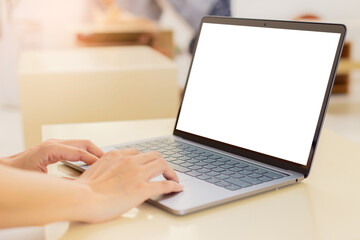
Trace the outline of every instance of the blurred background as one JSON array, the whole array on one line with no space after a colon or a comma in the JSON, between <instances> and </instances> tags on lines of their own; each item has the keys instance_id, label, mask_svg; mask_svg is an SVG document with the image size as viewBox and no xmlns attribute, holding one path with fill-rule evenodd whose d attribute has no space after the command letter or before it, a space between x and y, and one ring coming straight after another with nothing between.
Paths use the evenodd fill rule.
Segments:
<instances>
[{"instance_id":1,"label":"blurred background","mask_svg":"<svg viewBox=\"0 0 360 240\"><path fill-rule=\"evenodd\" d=\"M292 1L280 0L200 0L74 0L70 1L50 0L0 0L0 157L16 153L41 142L41 125L50 124L101 121L107 121L175 117L191 59L194 42L201 18L205 15L219 15L249 18L314 21L342 23L348 27L347 39L325 122L326 127L351 140L360 143L360 17L358 13L360 2L356 0L296 0ZM157 101L168 103L167 108L159 109ZM141 96L128 101L140 91ZM133 110L138 107L139 113Z\"/></svg>"}]
</instances>

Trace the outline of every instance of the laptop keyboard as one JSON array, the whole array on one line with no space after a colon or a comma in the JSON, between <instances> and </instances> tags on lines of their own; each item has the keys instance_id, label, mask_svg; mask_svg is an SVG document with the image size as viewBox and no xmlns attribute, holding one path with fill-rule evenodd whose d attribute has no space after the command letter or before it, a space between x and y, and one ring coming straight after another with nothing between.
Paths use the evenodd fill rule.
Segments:
<instances>
[{"instance_id":1,"label":"laptop keyboard","mask_svg":"<svg viewBox=\"0 0 360 240\"><path fill-rule=\"evenodd\" d=\"M129 145L122 145L114 146L118 149L131 148L136 148L141 152L156 151L162 154L172 168L177 171L194 177L227 189L233 191L281 178L282 178L288 175L244 161L224 155L208 150L172 139L165 138L167 139L160 139Z\"/></svg>"}]
</instances>

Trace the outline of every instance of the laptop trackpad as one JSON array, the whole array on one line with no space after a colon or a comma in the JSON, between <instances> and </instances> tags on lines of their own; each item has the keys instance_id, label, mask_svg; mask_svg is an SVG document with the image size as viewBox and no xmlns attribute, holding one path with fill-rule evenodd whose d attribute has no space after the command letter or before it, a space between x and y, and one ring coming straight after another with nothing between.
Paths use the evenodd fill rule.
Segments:
<instances>
[{"instance_id":1,"label":"laptop trackpad","mask_svg":"<svg viewBox=\"0 0 360 240\"><path fill-rule=\"evenodd\" d=\"M181 215L185 214L189 211L194 211L201 206L224 199L224 197L229 196L234 193L232 192L220 187L181 173L177 173L180 179L180 183L184 186L184 190L179 193L164 194L164 195L154 197L149 200L149 202L160 207L166 208L169 211L176 214Z\"/></svg>"}]
</instances>

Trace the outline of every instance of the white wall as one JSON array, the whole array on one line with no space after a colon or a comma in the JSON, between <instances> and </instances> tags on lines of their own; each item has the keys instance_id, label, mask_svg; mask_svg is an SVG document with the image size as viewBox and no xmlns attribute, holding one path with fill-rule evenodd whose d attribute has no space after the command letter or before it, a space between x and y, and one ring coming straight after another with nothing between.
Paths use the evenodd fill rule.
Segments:
<instances>
[{"instance_id":1,"label":"white wall","mask_svg":"<svg viewBox=\"0 0 360 240\"><path fill-rule=\"evenodd\" d=\"M232 0L235 15L241 17L275 18L282 19L292 19L297 16L306 13L310 13L315 14L326 20L335 21L346 19L359 19L359 15L360 1L356 0L294 0L290 1L286 0L254 0L256 1L248 0Z\"/></svg>"},{"instance_id":2,"label":"white wall","mask_svg":"<svg viewBox=\"0 0 360 240\"><path fill-rule=\"evenodd\" d=\"M347 40L353 43L352 53L354 58L360 60L360 0L270 0L232 0L233 15L237 17L250 18L273 19L291 20L303 14L313 14L319 16L323 21L328 22L344 23L348 28Z\"/></svg>"},{"instance_id":3,"label":"white wall","mask_svg":"<svg viewBox=\"0 0 360 240\"><path fill-rule=\"evenodd\" d=\"M86 19L86 10L89 0L71 0L71 2L56 0L30 0L12 1L18 3L12 12L5 11L5 2L10 2L5 0L0 0L2 7L0 13L0 23L2 26L2 35L0 38L0 105L18 106L19 102L17 82L17 64L22 50L31 49L56 48L75 47L75 36L76 26Z\"/></svg>"}]
</instances>

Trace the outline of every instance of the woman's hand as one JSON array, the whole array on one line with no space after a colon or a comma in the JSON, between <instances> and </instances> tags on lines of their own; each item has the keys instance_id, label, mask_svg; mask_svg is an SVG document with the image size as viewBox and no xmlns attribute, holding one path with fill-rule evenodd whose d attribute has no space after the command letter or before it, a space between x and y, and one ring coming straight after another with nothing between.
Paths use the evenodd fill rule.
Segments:
<instances>
[{"instance_id":1,"label":"woman's hand","mask_svg":"<svg viewBox=\"0 0 360 240\"><path fill-rule=\"evenodd\" d=\"M63 141L51 140L43 143L38 146L6 159L13 166L25 169L46 172L46 165L60 160L83 161L93 165L76 180L68 180L30 171L24 171L11 167L0 165L0 227L9 227L35 225L40 225L51 222L60 221L79 221L93 223L112 219L119 216L128 210L142 203L150 197L166 193L182 191L183 186L178 183L178 177L158 152L151 152L140 154L137 150L131 149L110 152L105 154L89 141ZM167 180L158 182L149 182L152 178L162 174Z\"/></svg>"},{"instance_id":2,"label":"woman's hand","mask_svg":"<svg viewBox=\"0 0 360 240\"><path fill-rule=\"evenodd\" d=\"M85 140L48 140L38 145L18 154L2 159L2 163L14 167L22 169L29 170L37 171L47 173L47 165L66 160L69 161L82 161L90 165L97 161L104 154L102 150L95 145L91 141Z\"/></svg>"},{"instance_id":3,"label":"woman's hand","mask_svg":"<svg viewBox=\"0 0 360 240\"><path fill-rule=\"evenodd\" d=\"M112 151L105 154L100 160L95 163L78 178L76 182L84 184L89 187L92 197L88 198L86 202L90 205L83 217L83 221L88 222L100 222L112 219L119 216L128 210L138 205L153 196L160 195L166 193L182 191L183 186L178 183L178 177L158 152L151 152L140 154L136 149L125 149L127 150ZM162 174L168 180L155 182L150 182L150 179Z\"/></svg>"}]
</instances>

